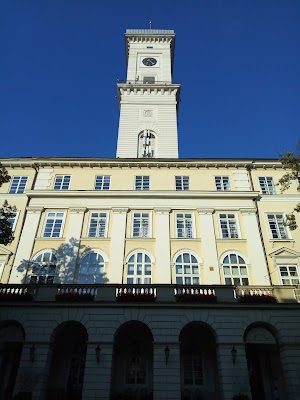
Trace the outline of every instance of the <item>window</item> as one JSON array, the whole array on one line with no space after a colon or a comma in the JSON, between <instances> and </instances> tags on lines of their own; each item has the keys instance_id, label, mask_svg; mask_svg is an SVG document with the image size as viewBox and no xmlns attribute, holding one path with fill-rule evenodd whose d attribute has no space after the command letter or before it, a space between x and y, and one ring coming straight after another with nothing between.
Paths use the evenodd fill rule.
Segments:
<instances>
[{"instance_id":1,"label":"window","mask_svg":"<svg viewBox=\"0 0 300 400\"><path fill-rule=\"evenodd\" d=\"M196 285L200 283L200 277L199 264L195 256L189 253L184 253L179 255L176 259L175 263L176 277L176 284L181 284Z\"/></svg>"},{"instance_id":2,"label":"window","mask_svg":"<svg viewBox=\"0 0 300 400\"><path fill-rule=\"evenodd\" d=\"M145 130L141 132L140 133L138 137L138 158L154 158L155 156L156 137L155 137L154 133L149 130Z\"/></svg>"},{"instance_id":3,"label":"window","mask_svg":"<svg viewBox=\"0 0 300 400\"><path fill-rule=\"evenodd\" d=\"M152 265L150 257L146 254L142 252L137 252L130 257L127 264L127 277L126 284L151 284L151 275Z\"/></svg>"},{"instance_id":4,"label":"window","mask_svg":"<svg viewBox=\"0 0 300 400\"><path fill-rule=\"evenodd\" d=\"M8 217L8 222L9 222L12 228L12 231L16 230L15 229L18 216L18 212L13 212L11 217L9 219Z\"/></svg>"},{"instance_id":5,"label":"window","mask_svg":"<svg viewBox=\"0 0 300 400\"><path fill-rule=\"evenodd\" d=\"M222 238L228 238L233 239L238 238L238 234L237 225L236 221L235 214L220 214L219 217L221 233Z\"/></svg>"},{"instance_id":6,"label":"window","mask_svg":"<svg viewBox=\"0 0 300 400\"><path fill-rule=\"evenodd\" d=\"M227 176L216 176L215 179L215 183L217 191L228 191L230 190L230 186L229 177Z\"/></svg>"},{"instance_id":7,"label":"window","mask_svg":"<svg viewBox=\"0 0 300 400\"><path fill-rule=\"evenodd\" d=\"M246 263L242 257L234 253L231 253L224 257L222 264L225 282L226 285L249 285L248 273Z\"/></svg>"},{"instance_id":8,"label":"window","mask_svg":"<svg viewBox=\"0 0 300 400\"><path fill-rule=\"evenodd\" d=\"M150 186L150 177L148 176L136 176L135 179L135 190L149 190Z\"/></svg>"},{"instance_id":9,"label":"window","mask_svg":"<svg viewBox=\"0 0 300 400\"><path fill-rule=\"evenodd\" d=\"M144 76L143 79L143 83L146 84L155 84L155 76Z\"/></svg>"},{"instance_id":10,"label":"window","mask_svg":"<svg viewBox=\"0 0 300 400\"><path fill-rule=\"evenodd\" d=\"M88 237L103 238L107 236L106 227L107 229L107 213L103 212L92 212L90 216L89 226L88 231Z\"/></svg>"},{"instance_id":11,"label":"window","mask_svg":"<svg viewBox=\"0 0 300 400\"><path fill-rule=\"evenodd\" d=\"M177 213L176 216L176 221L177 237L180 238L193 238L193 225L192 214L190 213Z\"/></svg>"},{"instance_id":12,"label":"window","mask_svg":"<svg viewBox=\"0 0 300 400\"><path fill-rule=\"evenodd\" d=\"M262 195L263 194L274 194L276 193L274 184L273 179L272 177L259 177L259 181Z\"/></svg>"},{"instance_id":13,"label":"window","mask_svg":"<svg viewBox=\"0 0 300 400\"><path fill-rule=\"evenodd\" d=\"M281 278L281 281L283 285L300 285L300 281L299 276L296 265L278 265Z\"/></svg>"},{"instance_id":14,"label":"window","mask_svg":"<svg viewBox=\"0 0 300 400\"><path fill-rule=\"evenodd\" d=\"M95 190L109 190L110 188L110 176L96 176L95 183Z\"/></svg>"},{"instance_id":15,"label":"window","mask_svg":"<svg viewBox=\"0 0 300 400\"><path fill-rule=\"evenodd\" d=\"M57 237L61 237L62 225L63 225L64 217L64 213L62 212L49 212L47 215L44 228L43 235L41 236L52 238Z\"/></svg>"},{"instance_id":16,"label":"window","mask_svg":"<svg viewBox=\"0 0 300 400\"><path fill-rule=\"evenodd\" d=\"M77 278L78 284L100 284L104 283L104 271L105 263L102 255L96 252L90 252L83 257L79 268L78 279Z\"/></svg>"},{"instance_id":17,"label":"window","mask_svg":"<svg viewBox=\"0 0 300 400\"><path fill-rule=\"evenodd\" d=\"M40 284L52 284L54 281L57 265L57 259L55 255L52 251L44 251L36 257L32 263L31 272L29 278L29 283Z\"/></svg>"},{"instance_id":18,"label":"window","mask_svg":"<svg viewBox=\"0 0 300 400\"><path fill-rule=\"evenodd\" d=\"M196 348L191 348L183 354L183 381L184 385L191 386L198 386L203 385L203 378L202 359L200 351Z\"/></svg>"},{"instance_id":19,"label":"window","mask_svg":"<svg viewBox=\"0 0 300 400\"><path fill-rule=\"evenodd\" d=\"M149 213L145 213L143 212L141 213L135 213L133 214L133 218L132 237L134 237L146 238L150 237L150 217Z\"/></svg>"},{"instance_id":20,"label":"window","mask_svg":"<svg viewBox=\"0 0 300 400\"><path fill-rule=\"evenodd\" d=\"M189 190L189 176L175 176L175 184L176 190L185 190L183 191Z\"/></svg>"},{"instance_id":21,"label":"window","mask_svg":"<svg viewBox=\"0 0 300 400\"><path fill-rule=\"evenodd\" d=\"M267 216L272 238L275 239L288 239L288 236L286 228L284 224L284 218L283 214L279 213L275 214L268 214Z\"/></svg>"},{"instance_id":22,"label":"window","mask_svg":"<svg viewBox=\"0 0 300 400\"><path fill-rule=\"evenodd\" d=\"M9 191L11 194L15 193L20 194L18 193L23 193L26 187L28 179L28 176L13 176L11 184Z\"/></svg>"},{"instance_id":23,"label":"window","mask_svg":"<svg viewBox=\"0 0 300 400\"><path fill-rule=\"evenodd\" d=\"M67 175L57 175L55 178L54 186L53 189L56 190L68 190L70 185L71 176Z\"/></svg>"}]
</instances>

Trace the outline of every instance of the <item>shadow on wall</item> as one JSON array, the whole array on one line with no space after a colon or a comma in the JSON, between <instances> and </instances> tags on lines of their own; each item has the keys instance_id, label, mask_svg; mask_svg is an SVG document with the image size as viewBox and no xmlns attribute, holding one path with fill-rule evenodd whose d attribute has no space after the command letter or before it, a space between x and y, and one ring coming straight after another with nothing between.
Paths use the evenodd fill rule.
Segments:
<instances>
[{"instance_id":1,"label":"shadow on wall","mask_svg":"<svg viewBox=\"0 0 300 400\"><path fill-rule=\"evenodd\" d=\"M80 241L72 237L68 243L63 243L56 249L53 248L42 250L35 255L31 260L23 260L17 268L18 272L22 273L23 276L22 283L25 284L31 283L36 284L72 284L76 283L83 284L97 284L108 283L105 270L105 261L100 251L95 250L87 246L80 244Z\"/></svg>"}]
</instances>

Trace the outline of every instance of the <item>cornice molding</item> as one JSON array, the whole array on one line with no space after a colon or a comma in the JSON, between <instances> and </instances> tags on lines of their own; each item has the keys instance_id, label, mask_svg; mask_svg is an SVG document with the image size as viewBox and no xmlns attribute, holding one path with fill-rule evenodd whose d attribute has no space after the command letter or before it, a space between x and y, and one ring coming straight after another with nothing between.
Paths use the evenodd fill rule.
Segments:
<instances>
[{"instance_id":1,"label":"cornice molding","mask_svg":"<svg viewBox=\"0 0 300 400\"><path fill-rule=\"evenodd\" d=\"M209 209L197 209L197 212L201 215L211 215L215 213L215 209L210 208L212 209L207 208Z\"/></svg>"},{"instance_id":2,"label":"cornice molding","mask_svg":"<svg viewBox=\"0 0 300 400\"><path fill-rule=\"evenodd\" d=\"M129 210L129 208L115 208L113 207L112 209L113 213L118 214L126 214Z\"/></svg>"},{"instance_id":3,"label":"cornice molding","mask_svg":"<svg viewBox=\"0 0 300 400\"><path fill-rule=\"evenodd\" d=\"M257 212L257 210L255 208L251 209L247 208L248 209L240 209L241 214L244 215L253 215L251 214L255 215Z\"/></svg>"},{"instance_id":4,"label":"cornice molding","mask_svg":"<svg viewBox=\"0 0 300 400\"><path fill-rule=\"evenodd\" d=\"M155 213L158 214L169 214L171 210L171 208L168 208L163 207L159 208L154 208Z\"/></svg>"},{"instance_id":5,"label":"cornice molding","mask_svg":"<svg viewBox=\"0 0 300 400\"><path fill-rule=\"evenodd\" d=\"M76 207L72 208L69 209L71 214L84 214L87 210L88 209L84 207L74 208Z\"/></svg>"},{"instance_id":6,"label":"cornice molding","mask_svg":"<svg viewBox=\"0 0 300 400\"><path fill-rule=\"evenodd\" d=\"M26 206L26 211L29 213L42 213L44 211L44 207L34 207L28 206L27 208Z\"/></svg>"}]
</instances>

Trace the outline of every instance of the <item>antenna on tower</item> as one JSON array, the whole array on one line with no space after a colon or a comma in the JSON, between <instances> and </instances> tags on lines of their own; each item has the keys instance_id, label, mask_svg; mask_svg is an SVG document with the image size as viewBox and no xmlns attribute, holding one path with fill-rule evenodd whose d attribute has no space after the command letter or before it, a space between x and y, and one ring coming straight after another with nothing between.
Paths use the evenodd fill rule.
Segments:
<instances>
[{"instance_id":1,"label":"antenna on tower","mask_svg":"<svg viewBox=\"0 0 300 400\"><path fill-rule=\"evenodd\" d=\"M152 21L151 20L149 21L150 31L152 28Z\"/></svg>"}]
</instances>

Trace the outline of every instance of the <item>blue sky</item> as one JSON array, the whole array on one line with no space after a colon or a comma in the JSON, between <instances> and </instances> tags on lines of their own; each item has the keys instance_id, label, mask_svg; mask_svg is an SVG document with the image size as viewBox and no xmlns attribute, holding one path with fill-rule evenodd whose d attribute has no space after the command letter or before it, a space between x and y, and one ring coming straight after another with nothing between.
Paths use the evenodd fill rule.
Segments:
<instances>
[{"instance_id":1,"label":"blue sky","mask_svg":"<svg viewBox=\"0 0 300 400\"><path fill-rule=\"evenodd\" d=\"M116 95L116 80L126 78L124 35L126 28L148 28L150 18L154 28L174 29L177 33L173 80L182 84L179 118L179 155L184 158L211 157L262 157L275 158L281 151L294 150L300 134L300 0L154 0L150 2L115 0L110 1L90 0L0 0L0 157L40 156L115 157L119 111Z\"/></svg>"}]
</instances>

